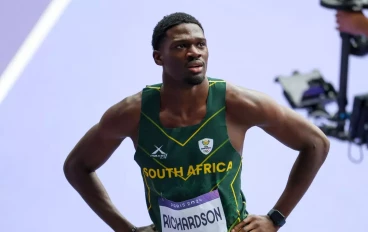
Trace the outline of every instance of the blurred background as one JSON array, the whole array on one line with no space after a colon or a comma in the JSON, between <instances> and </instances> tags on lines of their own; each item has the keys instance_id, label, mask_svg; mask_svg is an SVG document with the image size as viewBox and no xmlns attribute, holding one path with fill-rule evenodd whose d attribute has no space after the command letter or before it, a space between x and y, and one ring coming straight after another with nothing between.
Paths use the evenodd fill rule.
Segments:
<instances>
[{"instance_id":1,"label":"blurred background","mask_svg":"<svg viewBox=\"0 0 368 232\"><path fill-rule=\"evenodd\" d=\"M338 88L340 67L341 39L336 28L335 11L321 7L318 1L242 1L238 0L218 1L198 1L190 0L183 2L165 0L155 1L119 1L115 0L99 1L38 0L34 1L0 1L0 78L4 78L0 85L0 231L13 232L111 231L94 213L65 179L62 167L66 156L88 129L98 121L106 109L125 97L141 90L145 85L161 82L161 68L155 65L152 58L151 38L154 26L165 15L179 11L192 14L203 24L210 52L208 76L222 78L235 84L267 93L281 104L290 106L283 94L283 89L274 79L281 75L289 75L296 70L306 74L318 68L325 80ZM368 205L368 159L356 164L348 157L349 143L332 138L329 156L309 190L290 216L281 231L290 232L343 232L347 231L366 232L368 227L366 217ZM242 179L242 187L248 202L248 210L254 214L266 214L276 202L285 186L292 164L298 154L255 127L249 131L245 140ZM144 189L139 168L133 159L134 151L133 144L126 140L107 163L97 172L115 204L124 215L135 224L141 226L151 223L145 204ZM350 57L347 110L351 110L354 96L368 92L368 58L364 56ZM351 145L351 154L358 157L361 152L359 146ZM305 109L297 112L307 117Z\"/></svg>"}]
</instances>

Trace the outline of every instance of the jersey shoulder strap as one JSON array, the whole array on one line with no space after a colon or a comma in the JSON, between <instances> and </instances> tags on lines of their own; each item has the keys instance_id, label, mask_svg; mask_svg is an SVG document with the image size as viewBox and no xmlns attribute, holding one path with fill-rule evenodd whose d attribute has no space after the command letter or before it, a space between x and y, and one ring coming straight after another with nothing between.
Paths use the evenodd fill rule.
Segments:
<instances>
[{"instance_id":1,"label":"jersey shoulder strap","mask_svg":"<svg viewBox=\"0 0 368 232\"><path fill-rule=\"evenodd\" d=\"M218 110L225 107L226 103L226 81L222 80L223 79L211 78L210 77L208 78L209 82L209 91L211 92L208 105L211 108L208 110L213 110L217 111Z\"/></svg>"},{"instance_id":2,"label":"jersey shoulder strap","mask_svg":"<svg viewBox=\"0 0 368 232\"><path fill-rule=\"evenodd\" d=\"M156 112L158 108L157 105L160 101L160 91L162 84L160 83L152 85L147 85L142 91L141 113L146 114L152 116L159 113L160 112Z\"/></svg>"}]
</instances>

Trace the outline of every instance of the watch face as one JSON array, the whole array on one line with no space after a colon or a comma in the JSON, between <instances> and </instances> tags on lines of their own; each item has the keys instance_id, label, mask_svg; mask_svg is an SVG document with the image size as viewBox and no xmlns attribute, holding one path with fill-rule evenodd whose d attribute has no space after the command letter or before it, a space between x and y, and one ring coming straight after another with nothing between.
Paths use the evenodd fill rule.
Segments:
<instances>
[{"instance_id":1,"label":"watch face","mask_svg":"<svg viewBox=\"0 0 368 232\"><path fill-rule=\"evenodd\" d=\"M284 225L285 223L285 217L279 212L275 210L272 210L269 214L269 216L274 223L275 225L280 226Z\"/></svg>"},{"instance_id":2,"label":"watch face","mask_svg":"<svg viewBox=\"0 0 368 232\"><path fill-rule=\"evenodd\" d=\"M278 222L284 219L281 214L276 211L273 213L273 215L276 221L278 221Z\"/></svg>"}]
</instances>

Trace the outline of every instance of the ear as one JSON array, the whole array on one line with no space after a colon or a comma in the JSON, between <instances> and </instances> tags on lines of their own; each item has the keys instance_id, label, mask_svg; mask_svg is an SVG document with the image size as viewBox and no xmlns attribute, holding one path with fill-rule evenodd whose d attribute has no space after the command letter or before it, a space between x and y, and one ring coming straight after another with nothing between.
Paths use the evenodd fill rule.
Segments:
<instances>
[{"instance_id":1,"label":"ear","mask_svg":"<svg viewBox=\"0 0 368 232\"><path fill-rule=\"evenodd\" d=\"M161 61L161 56L160 51L156 50L154 50L153 53L153 58L156 64L160 66L164 65L163 64L162 59Z\"/></svg>"}]
</instances>

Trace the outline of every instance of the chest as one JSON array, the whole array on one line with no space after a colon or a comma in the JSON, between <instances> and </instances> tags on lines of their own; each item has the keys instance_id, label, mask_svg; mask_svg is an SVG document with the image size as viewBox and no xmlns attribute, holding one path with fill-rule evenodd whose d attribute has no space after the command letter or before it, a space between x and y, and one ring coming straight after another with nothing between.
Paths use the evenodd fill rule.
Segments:
<instances>
[{"instance_id":1,"label":"chest","mask_svg":"<svg viewBox=\"0 0 368 232\"><path fill-rule=\"evenodd\" d=\"M225 120L223 115L219 115L218 117L208 117L202 118L198 117L198 122L194 125L189 125L177 126L173 128L168 128L160 123L156 123L148 118L140 121L140 132L138 145L137 149L138 153L145 153L141 158L145 160L153 160L157 163L172 165L170 164L188 164L186 165L202 163L209 157L215 157L214 154L221 150L221 154L227 150L221 149L229 139ZM181 120L177 119L176 123L184 123L189 121L186 120ZM192 119L189 122L194 122Z\"/></svg>"},{"instance_id":2,"label":"chest","mask_svg":"<svg viewBox=\"0 0 368 232\"><path fill-rule=\"evenodd\" d=\"M197 109L184 114L176 114L168 110L164 110L159 113L159 119L162 126L166 128L181 128L193 126L199 124L205 119L206 115L206 105L203 105L203 106Z\"/></svg>"}]
</instances>

